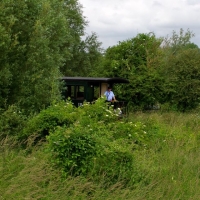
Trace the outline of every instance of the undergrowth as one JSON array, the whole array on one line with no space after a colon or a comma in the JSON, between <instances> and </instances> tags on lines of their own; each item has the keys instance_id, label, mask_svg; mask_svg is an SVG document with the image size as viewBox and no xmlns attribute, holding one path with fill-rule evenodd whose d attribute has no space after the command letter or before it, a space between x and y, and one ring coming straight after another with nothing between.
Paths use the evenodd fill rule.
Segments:
<instances>
[{"instance_id":1,"label":"undergrowth","mask_svg":"<svg viewBox=\"0 0 200 200\"><path fill-rule=\"evenodd\" d=\"M106 108L100 100L96 105L91 105L85 104L83 107L75 108L69 103L70 108L65 107L66 103L57 104L25 122L24 128L12 129L18 131L31 145L21 145L24 141L20 141L21 137L17 137L16 131L12 136L11 130L6 134L6 129L1 128L0 155L0 199L40 199L44 200L63 199L109 199L132 199L137 200L150 199L181 199L186 200L190 199L197 200L200 198L200 157L199 159L200 147L199 143L200 137L200 118L198 113L155 112L149 113L132 113L129 118L124 120L118 117L117 112ZM40 144L33 135L30 132L37 133L41 140ZM65 113L63 107L72 110ZM54 119L57 124L55 126L51 126ZM51 120L47 119L50 112ZM48 123L43 124L45 119ZM26 124L30 124L29 128ZM44 130L48 131L44 134ZM57 112L57 107L60 112Z\"/></svg>"}]
</instances>

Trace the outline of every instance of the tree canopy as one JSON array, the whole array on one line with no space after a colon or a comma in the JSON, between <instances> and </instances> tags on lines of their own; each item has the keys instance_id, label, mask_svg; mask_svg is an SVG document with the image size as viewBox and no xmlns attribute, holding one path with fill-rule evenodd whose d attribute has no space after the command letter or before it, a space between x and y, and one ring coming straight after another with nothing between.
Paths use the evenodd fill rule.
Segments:
<instances>
[{"instance_id":1,"label":"tree canopy","mask_svg":"<svg viewBox=\"0 0 200 200\"><path fill-rule=\"evenodd\" d=\"M82 13L82 7L77 0L31 0L27 1L15 0L2 0L0 3L1 12L0 17L0 33L1 37L0 42L1 49L0 62L0 107L5 108L9 105L16 104L29 112L40 110L60 97L58 78L63 75L68 75L68 72L72 71L71 75L76 75L77 70L84 69L80 74L85 74L84 66L88 65L93 66L96 62L96 58L101 44L97 42L97 38L94 33L84 41L80 38L84 35L84 30L87 23ZM86 59L84 57L89 51L89 54Z\"/></svg>"},{"instance_id":2,"label":"tree canopy","mask_svg":"<svg viewBox=\"0 0 200 200\"><path fill-rule=\"evenodd\" d=\"M125 85L118 85L114 88L118 98L126 100L135 107L144 109L152 106L158 103L163 104L167 103L173 108L184 111L185 110L195 108L199 105L200 93L199 89L200 83L199 77L200 65L200 51L197 45L191 42L191 38L195 35L189 30L185 31L181 28L179 33L173 31L171 37L159 38L152 32L148 33L139 33L136 37L120 42L116 45L105 50L101 48L102 43L98 41L98 35L94 32L90 35L86 35L84 31L88 23L82 13L82 5L76 0L31 0L27 1L17 0L2 0L0 3L1 14L0 15L0 83L0 108L4 109L11 105L15 104L28 113L40 111L52 102L61 98L59 89L60 85L59 77L64 76L80 76L121 77L129 80L131 84Z\"/></svg>"},{"instance_id":3,"label":"tree canopy","mask_svg":"<svg viewBox=\"0 0 200 200\"><path fill-rule=\"evenodd\" d=\"M130 83L129 85L119 86L115 88L118 97L129 101L134 107L142 109L149 108L157 104L168 104L171 108L183 111L189 109L196 108L199 104L199 96L200 98L199 86L200 82L199 77L200 66L199 65L200 60L199 55L200 51L197 45L196 45L190 41L194 34L188 29L185 33L182 28L178 34L173 30L171 38L157 38L154 33L143 34L139 34L135 37L119 43L120 44L108 48L105 53L102 71L107 76L120 76L129 79Z\"/></svg>"}]
</instances>

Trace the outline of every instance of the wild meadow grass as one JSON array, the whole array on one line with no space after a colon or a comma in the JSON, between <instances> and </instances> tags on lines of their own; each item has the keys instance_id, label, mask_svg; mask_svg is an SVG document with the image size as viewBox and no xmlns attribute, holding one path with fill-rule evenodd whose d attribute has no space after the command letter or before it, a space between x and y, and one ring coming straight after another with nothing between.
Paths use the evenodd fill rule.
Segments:
<instances>
[{"instance_id":1,"label":"wild meadow grass","mask_svg":"<svg viewBox=\"0 0 200 200\"><path fill-rule=\"evenodd\" d=\"M141 186L136 189L139 197L139 199L200 199L200 156L199 158L200 150L199 140L200 130L200 118L198 114L167 113L138 113L131 117L135 120L141 120L147 124L151 122L152 127L156 127L158 132L165 132L167 137L164 140L160 138L153 142L149 150L137 154L139 160L143 158L140 162L148 172L148 176L150 176L150 182L144 186Z\"/></svg>"},{"instance_id":2,"label":"wild meadow grass","mask_svg":"<svg viewBox=\"0 0 200 200\"><path fill-rule=\"evenodd\" d=\"M49 161L49 154L45 149L45 143L29 148L24 149L11 138L7 137L2 139L0 145L0 199L5 200L21 200L32 199L49 200L53 199L64 200L79 200L84 199L105 200L120 200L124 199L137 200L153 200L157 199L170 200L200 200L200 116L196 113L177 113L173 112L163 113L159 112L143 113L138 112L130 114L128 121L135 122L139 121L145 124L148 128L148 132L154 135L148 145L143 148L134 151L135 161L139 167L138 173L142 174L142 180L136 184L124 186L123 183L118 182L109 186L105 187L106 183L103 174L99 182L95 182L89 178L80 176L63 178L59 169L54 168Z\"/></svg>"}]
</instances>

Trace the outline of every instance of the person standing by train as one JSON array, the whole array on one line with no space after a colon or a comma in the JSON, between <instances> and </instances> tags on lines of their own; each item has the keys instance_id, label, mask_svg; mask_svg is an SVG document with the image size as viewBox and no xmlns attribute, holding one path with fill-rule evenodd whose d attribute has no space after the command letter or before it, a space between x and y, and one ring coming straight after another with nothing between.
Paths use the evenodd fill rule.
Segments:
<instances>
[{"instance_id":1,"label":"person standing by train","mask_svg":"<svg viewBox=\"0 0 200 200\"><path fill-rule=\"evenodd\" d=\"M106 100L110 102L114 100L115 102L115 96L113 92L112 90L111 92L111 87L108 87L106 92L103 94L106 96Z\"/></svg>"}]
</instances>

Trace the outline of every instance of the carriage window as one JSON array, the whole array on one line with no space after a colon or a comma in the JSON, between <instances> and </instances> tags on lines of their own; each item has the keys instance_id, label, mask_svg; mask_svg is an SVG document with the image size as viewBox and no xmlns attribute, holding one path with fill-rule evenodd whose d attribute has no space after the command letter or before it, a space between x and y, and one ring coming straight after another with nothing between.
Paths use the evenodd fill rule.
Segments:
<instances>
[{"instance_id":1,"label":"carriage window","mask_svg":"<svg viewBox=\"0 0 200 200\"><path fill-rule=\"evenodd\" d=\"M76 99L84 99L84 86L76 86Z\"/></svg>"},{"instance_id":2,"label":"carriage window","mask_svg":"<svg viewBox=\"0 0 200 200\"><path fill-rule=\"evenodd\" d=\"M70 97L72 99L76 98L75 97L74 93L75 95L74 89L75 91L75 86L67 86L66 89L66 98Z\"/></svg>"},{"instance_id":3,"label":"carriage window","mask_svg":"<svg viewBox=\"0 0 200 200\"><path fill-rule=\"evenodd\" d=\"M66 97L70 97L71 99L75 99L80 100L84 99L84 86L80 85L78 86L67 86L66 91Z\"/></svg>"}]
</instances>

